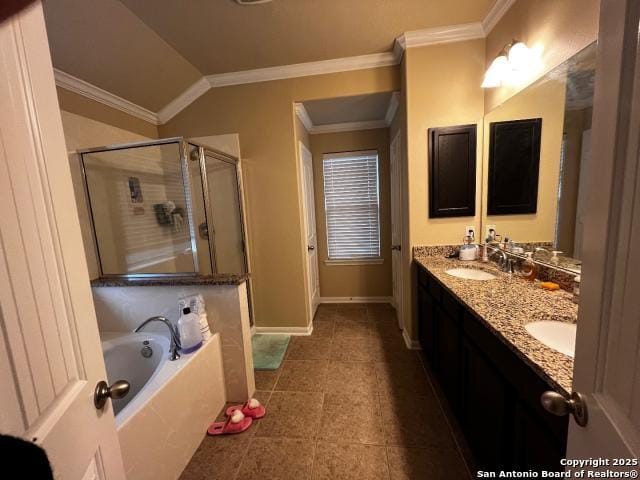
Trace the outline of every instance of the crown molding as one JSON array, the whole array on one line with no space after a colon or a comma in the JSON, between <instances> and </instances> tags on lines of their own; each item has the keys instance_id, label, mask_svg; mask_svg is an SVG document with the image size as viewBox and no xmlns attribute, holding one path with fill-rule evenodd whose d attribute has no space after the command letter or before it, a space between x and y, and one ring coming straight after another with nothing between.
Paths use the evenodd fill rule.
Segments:
<instances>
[{"instance_id":1,"label":"crown molding","mask_svg":"<svg viewBox=\"0 0 640 480\"><path fill-rule=\"evenodd\" d=\"M155 125L159 125L160 121L156 113L140 106L67 73L61 70L54 68L54 74L56 85L70 91L100 103L128 114Z\"/></svg>"},{"instance_id":2,"label":"crown molding","mask_svg":"<svg viewBox=\"0 0 640 480\"><path fill-rule=\"evenodd\" d=\"M438 44L449 43L484 38L485 35L482 23L478 22L472 23L430 28L426 29L410 31L404 33L395 40L398 47L404 49Z\"/></svg>"},{"instance_id":3,"label":"crown molding","mask_svg":"<svg viewBox=\"0 0 640 480\"><path fill-rule=\"evenodd\" d=\"M326 74L396 65L397 61L391 52L382 53L303 63L226 73L210 75L206 76L212 88L226 86L261 82Z\"/></svg>"},{"instance_id":4,"label":"crown molding","mask_svg":"<svg viewBox=\"0 0 640 480\"><path fill-rule=\"evenodd\" d=\"M406 32L395 39L393 51L389 52L319 61L210 75L201 78L194 83L157 113L142 107L58 69L54 69L56 85L148 122L157 125L164 124L212 88L318 75L397 65L401 62L405 49L410 48L476 39L486 37L516 0L497 0L494 4L483 21L479 22L418 30Z\"/></svg>"},{"instance_id":5,"label":"crown molding","mask_svg":"<svg viewBox=\"0 0 640 480\"><path fill-rule=\"evenodd\" d=\"M192 103L198 98L207 92L212 87L205 77L202 77L194 83L177 97L159 111L157 116L162 125L166 123Z\"/></svg>"},{"instance_id":6,"label":"crown molding","mask_svg":"<svg viewBox=\"0 0 640 480\"><path fill-rule=\"evenodd\" d=\"M388 126L386 120L372 120L374 121L347 122L331 124L315 125L309 129L309 134L337 133L362 130L366 130L382 128L387 128Z\"/></svg>"},{"instance_id":7,"label":"crown molding","mask_svg":"<svg viewBox=\"0 0 640 480\"><path fill-rule=\"evenodd\" d=\"M485 37L492 31L495 26L511 7L515 2L517 0L497 0L487 14L482 22L482 26L484 31Z\"/></svg>"},{"instance_id":8,"label":"crown molding","mask_svg":"<svg viewBox=\"0 0 640 480\"><path fill-rule=\"evenodd\" d=\"M400 96L400 92L393 92L389 101L389 104L386 112L385 119L387 126L390 126L393 121L395 115L399 105Z\"/></svg>"},{"instance_id":9,"label":"crown molding","mask_svg":"<svg viewBox=\"0 0 640 480\"><path fill-rule=\"evenodd\" d=\"M313 123L303 103L295 103L294 108L295 106L295 112L297 116L300 120L308 132L313 128Z\"/></svg>"}]
</instances>

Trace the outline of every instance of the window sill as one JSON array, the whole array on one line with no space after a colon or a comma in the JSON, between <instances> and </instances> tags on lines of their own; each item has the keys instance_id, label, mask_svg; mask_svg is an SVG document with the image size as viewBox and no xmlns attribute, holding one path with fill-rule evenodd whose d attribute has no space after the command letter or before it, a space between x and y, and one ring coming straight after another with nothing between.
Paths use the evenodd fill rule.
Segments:
<instances>
[{"instance_id":1,"label":"window sill","mask_svg":"<svg viewBox=\"0 0 640 480\"><path fill-rule=\"evenodd\" d=\"M345 266L368 265L379 265L384 263L384 258L368 258L366 259L356 259L334 260L330 259L324 260L325 265L332 266Z\"/></svg>"}]
</instances>

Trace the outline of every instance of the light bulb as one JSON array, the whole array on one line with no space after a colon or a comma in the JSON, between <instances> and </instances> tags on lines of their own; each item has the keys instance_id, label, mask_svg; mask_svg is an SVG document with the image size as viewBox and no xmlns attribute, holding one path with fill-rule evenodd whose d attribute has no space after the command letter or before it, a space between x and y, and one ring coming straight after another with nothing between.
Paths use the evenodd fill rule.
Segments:
<instances>
[{"instance_id":1,"label":"light bulb","mask_svg":"<svg viewBox=\"0 0 640 480\"><path fill-rule=\"evenodd\" d=\"M529 67L530 59L531 55L530 50L525 43L521 42L517 42L509 48L508 57L508 61L512 69L516 71L523 71Z\"/></svg>"},{"instance_id":2,"label":"light bulb","mask_svg":"<svg viewBox=\"0 0 640 480\"><path fill-rule=\"evenodd\" d=\"M505 55L501 55L495 58L487 70L481 87L484 88L493 88L501 86L509 75L510 71L509 61Z\"/></svg>"}]
</instances>

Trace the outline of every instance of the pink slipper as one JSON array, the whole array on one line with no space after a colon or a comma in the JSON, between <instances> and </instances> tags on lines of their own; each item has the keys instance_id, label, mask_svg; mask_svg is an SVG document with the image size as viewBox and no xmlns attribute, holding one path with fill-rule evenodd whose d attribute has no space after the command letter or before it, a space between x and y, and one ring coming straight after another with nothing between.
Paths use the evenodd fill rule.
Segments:
<instances>
[{"instance_id":1,"label":"pink slipper","mask_svg":"<svg viewBox=\"0 0 640 480\"><path fill-rule=\"evenodd\" d=\"M253 419L244 415L240 410L234 412L225 422L215 422L210 425L207 431L207 435L212 436L227 434L235 434L244 432L251 426Z\"/></svg>"},{"instance_id":2,"label":"pink slipper","mask_svg":"<svg viewBox=\"0 0 640 480\"><path fill-rule=\"evenodd\" d=\"M247 417L255 419L259 419L265 416L266 412L265 406L264 408L257 399L252 398L243 405L232 406L227 409L226 414L228 416L232 416L236 411L240 411Z\"/></svg>"}]
</instances>

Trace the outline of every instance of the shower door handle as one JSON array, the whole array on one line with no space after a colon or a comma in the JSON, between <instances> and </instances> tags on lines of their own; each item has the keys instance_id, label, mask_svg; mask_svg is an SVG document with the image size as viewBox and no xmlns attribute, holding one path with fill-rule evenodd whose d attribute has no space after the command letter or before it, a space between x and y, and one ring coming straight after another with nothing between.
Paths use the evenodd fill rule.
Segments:
<instances>
[{"instance_id":1,"label":"shower door handle","mask_svg":"<svg viewBox=\"0 0 640 480\"><path fill-rule=\"evenodd\" d=\"M202 239L208 239L209 237L208 226L206 222L202 222L204 223L199 224L198 228L199 234Z\"/></svg>"},{"instance_id":2,"label":"shower door handle","mask_svg":"<svg viewBox=\"0 0 640 480\"><path fill-rule=\"evenodd\" d=\"M128 381L124 380L118 380L110 386L104 381L99 381L94 392L94 404L97 409L101 410L104 406L108 398L117 399L125 397L130 390L130 385Z\"/></svg>"}]
</instances>

